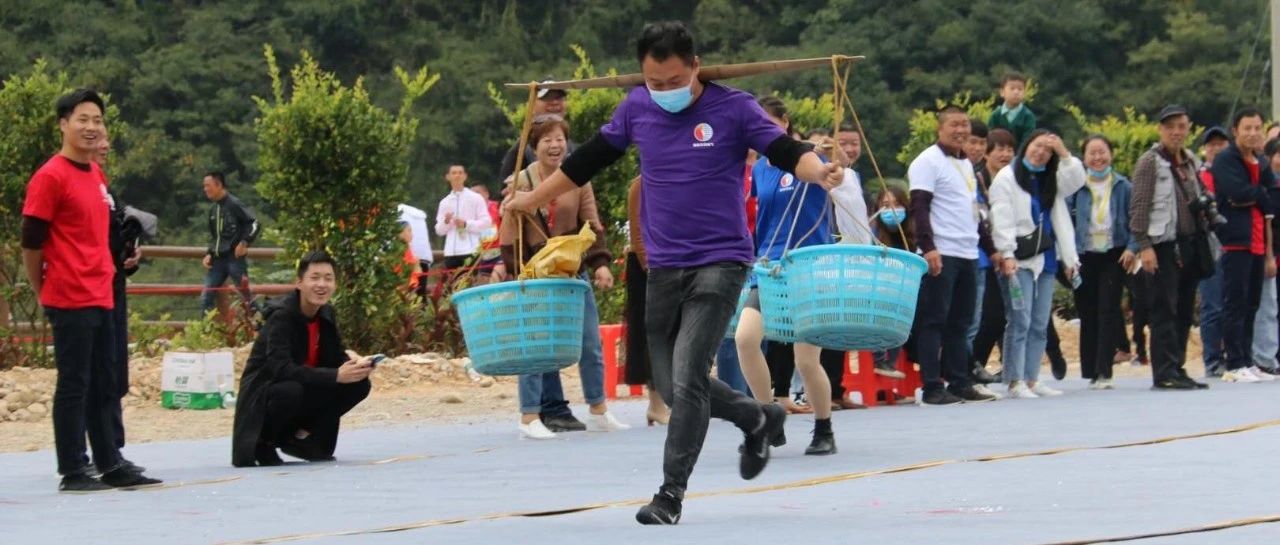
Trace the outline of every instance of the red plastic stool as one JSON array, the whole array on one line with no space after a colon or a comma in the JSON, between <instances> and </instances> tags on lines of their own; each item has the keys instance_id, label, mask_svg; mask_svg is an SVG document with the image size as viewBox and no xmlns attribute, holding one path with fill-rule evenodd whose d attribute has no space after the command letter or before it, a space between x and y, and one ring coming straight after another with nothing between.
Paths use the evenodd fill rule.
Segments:
<instances>
[{"instance_id":1,"label":"red plastic stool","mask_svg":"<svg viewBox=\"0 0 1280 545\"><path fill-rule=\"evenodd\" d=\"M847 392L860 392L863 404L872 408L880 403L877 399L879 393L884 393L887 404L893 405L893 394L905 397L913 397L917 388L921 385L919 374L913 363L907 360L905 352L901 350L897 364L898 370L904 373L907 377L899 379L879 375L874 372L874 362L871 352L858 352L858 362L855 369L852 359L854 352L849 352L846 358L845 372L842 378L842 384Z\"/></svg>"},{"instance_id":2,"label":"red plastic stool","mask_svg":"<svg viewBox=\"0 0 1280 545\"><path fill-rule=\"evenodd\" d=\"M619 358L619 352L626 349L626 324L608 324L599 326L604 364L604 386L607 399L616 399L619 377L625 377L625 357ZM639 396L643 394L643 386L633 385L629 387L631 396Z\"/></svg>"}]
</instances>

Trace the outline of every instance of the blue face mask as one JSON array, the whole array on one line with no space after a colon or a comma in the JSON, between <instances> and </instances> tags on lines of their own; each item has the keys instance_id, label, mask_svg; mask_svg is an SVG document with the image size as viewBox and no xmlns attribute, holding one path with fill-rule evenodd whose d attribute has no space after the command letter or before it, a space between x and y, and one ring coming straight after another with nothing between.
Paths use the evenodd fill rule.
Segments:
<instances>
[{"instance_id":1,"label":"blue face mask","mask_svg":"<svg viewBox=\"0 0 1280 545\"><path fill-rule=\"evenodd\" d=\"M906 212L904 208L884 208L879 213L879 218L881 223L887 227L891 228L896 227L906 219Z\"/></svg>"},{"instance_id":2,"label":"blue face mask","mask_svg":"<svg viewBox=\"0 0 1280 545\"><path fill-rule=\"evenodd\" d=\"M1046 171L1046 166L1036 166L1031 163L1024 157L1022 159L1022 163L1030 172L1035 173L1040 173Z\"/></svg>"},{"instance_id":3,"label":"blue face mask","mask_svg":"<svg viewBox=\"0 0 1280 545\"><path fill-rule=\"evenodd\" d=\"M652 100L661 108L670 113L677 113L687 108L691 103L693 99L692 88L692 81L690 84L680 88L664 91L660 91L649 89Z\"/></svg>"},{"instance_id":4,"label":"blue face mask","mask_svg":"<svg viewBox=\"0 0 1280 545\"><path fill-rule=\"evenodd\" d=\"M1088 173L1091 177L1099 179L1105 178L1110 175L1113 169L1109 166L1101 170L1095 170L1091 168L1088 168Z\"/></svg>"}]
</instances>

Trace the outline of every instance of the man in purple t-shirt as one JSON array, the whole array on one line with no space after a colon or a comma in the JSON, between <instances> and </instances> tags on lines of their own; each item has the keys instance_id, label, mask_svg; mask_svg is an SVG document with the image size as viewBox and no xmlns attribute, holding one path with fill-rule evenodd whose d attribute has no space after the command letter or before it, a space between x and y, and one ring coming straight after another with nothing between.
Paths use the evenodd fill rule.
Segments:
<instances>
[{"instance_id":1,"label":"man in purple t-shirt","mask_svg":"<svg viewBox=\"0 0 1280 545\"><path fill-rule=\"evenodd\" d=\"M709 375L709 367L733 313L754 254L740 195L747 150L752 148L798 179L820 184L828 190L841 184L844 172L834 163L826 165L809 148L781 133L749 94L698 79L699 62L691 34L681 22L648 24L636 48L646 85L633 88L608 123L533 191L514 194L506 204L507 209L529 212L570 189L587 183L591 177L621 157L628 146L635 143L640 156L643 195L640 216L650 266L646 322L654 384L672 410L664 452L664 483L649 505L642 507L636 517L641 524L677 524L688 480L705 438L710 416L730 420L746 435L741 449L740 472L744 479L755 478L768 462L770 444L782 429L786 412L776 404L762 405Z\"/></svg>"}]
</instances>

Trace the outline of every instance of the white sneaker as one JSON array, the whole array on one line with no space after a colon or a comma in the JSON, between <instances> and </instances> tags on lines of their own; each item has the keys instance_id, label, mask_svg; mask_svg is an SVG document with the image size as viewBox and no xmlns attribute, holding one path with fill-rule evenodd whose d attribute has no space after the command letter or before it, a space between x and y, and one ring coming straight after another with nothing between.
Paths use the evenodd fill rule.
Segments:
<instances>
[{"instance_id":1,"label":"white sneaker","mask_svg":"<svg viewBox=\"0 0 1280 545\"><path fill-rule=\"evenodd\" d=\"M989 388L983 384L974 384L973 387L974 390L981 394L991 396L998 400L1004 398L1004 395L994 391Z\"/></svg>"},{"instance_id":2,"label":"white sneaker","mask_svg":"<svg viewBox=\"0 0 1280 545\"><path fill-rule=\"evenodd\" d=\"M610 413L606 411L605 413L600 415L588 414L585 424L588 432L605 432L620 431L630 429L630 426L619 421Z\"/></svg>"},{"instance_id":3,"label":"white sneaker","mask_svg":"<svg viewBox=\"0 0 1280 545\"><path fill-rule=\"evenodd\" d=\"M1036 394L1022 382L1015 382L1010 385L1008 390L1010 399L1034 399L1040 397Z\"/></svg>"},{"instance_id":4,"label":"white sneaker","mask_svg":"<svg viewBox=\"0 0 1280 545\"><path fill-rule=\"evenodd\" d=\"M1260 382L1263 380L1251 373L1249 368L1243 368L1235 370L1229 370L1223 373L1220 379L1224 382L1253 383Z\"/></svg>"},{"instance_id":5,"label":"white sneaker","mask_svg":"<svg viewBox=\"0 0 1280 545\"><path fill-rule=\"evenodd\" d=\"M1271 374L1262 371L1259 367L1255 365L1249 369L1250 373L1257 378L1262 382L1269 382L1274 381L1278 378Z\"/></svg>"},{"instance_id":6,"label":"white sneaker","mask_svg":"<svg viewBox=\"0 0 1280 545\"><path fill-rule=\"evenodd\" d=\"M1033 393L1040 397L1048 397L1059 396L1063 394L1063 392L1050 387L1040 382L1039 381L1036 385L1030 388Z\"/></svg>"},{"instance_id":7,"label":"white sneaker","mask_svg":"<svg viewBox=\"0 0 1280 545\"><path fill-rule=\"evenodd\" d=\"M542 423L540 419L537 419L528 424L520 423L519 430L523 438L539 440L554 439L558 435L551 431Z\"/></svg>"},{"instance_id":8,"label":"white sneaker","mask_svg":"<svg viewBox=\"0 0 1280 545\"><path fill-rule=\"evenodd\" d=\"M1089 387L1092 390L1110 390L1114 389L1114 383L1112 379L1106 378L1099 378L1092 381Z\"/></svg>"}]
</instances>

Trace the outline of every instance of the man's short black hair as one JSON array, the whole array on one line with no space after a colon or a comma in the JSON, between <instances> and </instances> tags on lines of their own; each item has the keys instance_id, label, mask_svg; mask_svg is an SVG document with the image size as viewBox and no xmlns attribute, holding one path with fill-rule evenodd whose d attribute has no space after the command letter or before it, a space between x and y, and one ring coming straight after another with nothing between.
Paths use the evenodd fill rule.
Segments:
<instances>
[{"instance_id":1,"label":"man's short black hair","mask_svg":"<svg viewBox=\"0 0 1280 545\"><path fill-rule=\"evenodd\" d=\"M957 114L962 115L968 118L967 112L961 106L951 103L949 103L939 107L936 114L939 124L946 115Z\"/></svg>"},{"instance_id":2,"label":"man's short black hair","mask_svg":"<svg viewBox=\"0 0 1280 545\"><path fill-rule=\"evenodd\" d=\"M81 88L59 98L56 103L56 112L59 120L66 119L70 116L77 106L86 102L91 103L99 107L101 113L105 114L105 104L102 98L96 91L86 88Z\"/></svg>"},{"instance_id":3,"label":"man's short black hair","mask_svg":"<svg viewBox=\"0 0 1280 545\"><path fill-rule=\"evenodd\" d=\"M642 64L645 58L649 56L660 62L665 61L672 56L676 56L682 59L686 65L692 65L697 54L693 37L684 23L676 21L668 21L649 24L645 27L637 44L636 54L638 63Z\"/></svg>"},{"instance_id":4,"label":"man's short black hair","mask_svg":"<svg viewBox=\"0 0 1280 545\"><path fill-rule=\"evenodd\" d=\"M986 124L976 118L970 117L971 136L985 139L988 135L988 128Z\"/></svg>"},{"instance_id":5,"label":"man's short black hair","mask_svg":"<svg viewBox=\"0 0 1280 545\"><path fill-rule=\"evenodd\" d=\"M1265 122L1265 118L1259 109L1252 107L1246 107L1237 111L1233 117L1232 126L1233 130L1238 128L1240 123L1243 119L1256 117Z\"/></svg>"},{"instance_id":6,"label":"man's short black hair","mask_svg":"<svg viewBox=\"0 0 1280 545\"><path fill-rule=\"evenodd\" d=\"M839 132L850 132L857 133L858 131L855 125L848 122L843 122L839 128Z\"/></svg>"},{"instance_id":7,"label":"man's short black hair","mask_svg":"<svg viewBox=\"0 0 1280 545\"><path fill-rule=\"evenodd\" d=\"M317 250L308 253L299 260L297 268L297 278L302 279L312 265L326 263L336 269L336 264L334 259L326 252L322 250Z\"/></svg>"},{"instance_id":8,"label":"man's short black hair","mask_svg":"<svg viewBox=\"0 0 1280 545\"><path fill-rule=\"evenodd\" d=\"M226 187L225 175L220 171L213 170L215 171L210 171L205 174L205 177L212 178L217 181L220 186L224 188Z\"/></svg>"}]
</instances>

